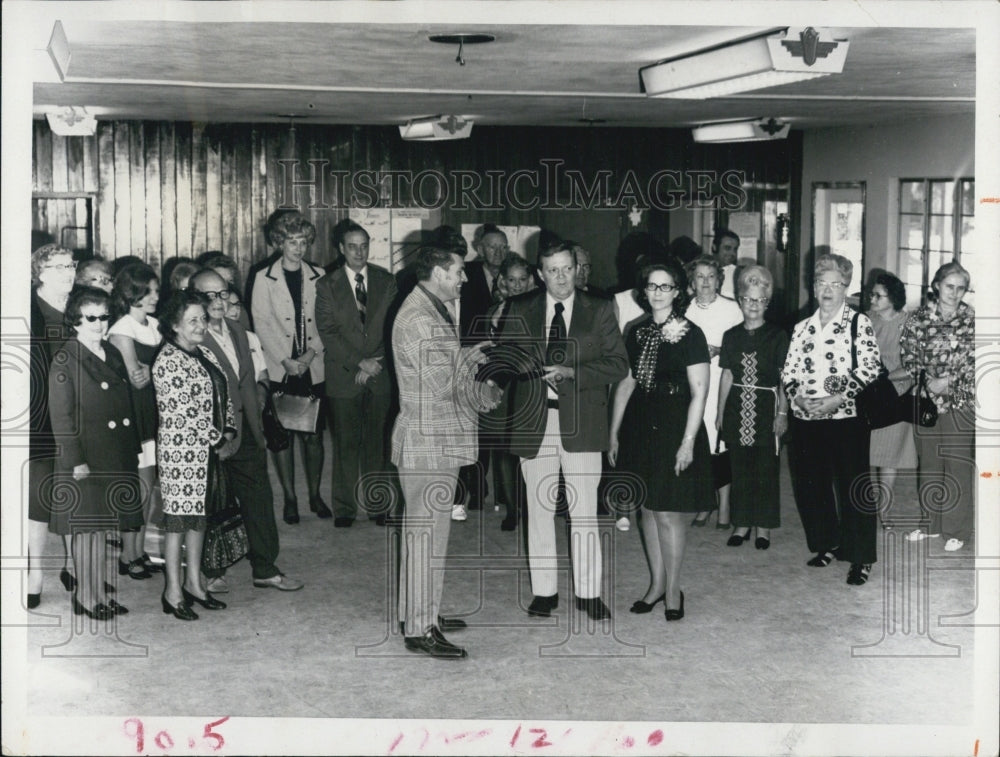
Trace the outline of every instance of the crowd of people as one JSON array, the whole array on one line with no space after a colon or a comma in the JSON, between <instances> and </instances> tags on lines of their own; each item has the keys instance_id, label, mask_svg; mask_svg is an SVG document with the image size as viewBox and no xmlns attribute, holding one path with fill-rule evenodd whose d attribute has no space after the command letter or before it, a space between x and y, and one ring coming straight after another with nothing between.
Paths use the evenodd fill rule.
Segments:
<instances>
[{"instance_id":1,"label":"crowd of people","mask_svg":"<svg viewBox=\"0 0 1000 757\"><path fill-rule=\"evenodd\" d=\"M631 234L619 248L620 291L611 294L590 284L591 254L578 243L545 233L535 264L510 250L504 231L490 223L477 228L469 263L467 241L452 227L439 227L397 275L369 262L369 231L347 218L333 229L336 260L325 268L310 260L317 229L297 210L279 210L264 229L273 254L251 267L242 287L237 263L219 251L165 262L161 275L138 257L76 262L71 251L50 243L32 253L32 429L29 474L29 609L42 602L41 558L49 531L59 535L65 558L60 577L74 612L103 620L126 613L107 577L106 544L118 545L118 574L142 582L163 571L162 611L184 621L225 608L226 568L201 557L214 514L235 506L242 517L254 587L296 591L304 584L278 570L279 539L267 455L277 472L282 518L291 527L301 522L295 481L304 479L311 514L349 529L362 514L376 526L400 525L399 619L407 649L435 657L466 657L442 632L463 629L464 621L439 615L449 532L492 493L506 532L524 525L533 597L527 614L547 618L558 605L555 517L568 515L574 605L595 622L612 617L601 597L602 563L598 516L609 513L624 532L635 512L649 569L649 586L629 611L648 614L662 600L667 622L685 618L682 566L689 527L705 527L713 511L731 546L767 550L780 525L779 455L786 443L792 484L813 567L848 562L847 584L866 584L876 560L878 523L891 507L897 470L918 469L921 504L929 521L906 538L940 538L949 552L971 544L974 515L974 312L965 301L970 276L957 262L941 266L920 309L906 313L904 284L889 272L877 275L863 293L864 313L847 304L854 267L841 255L819 254L811 273L815 311L789 331L764 319L776 289L769 269L737 258L739 237L720 228L710 255L684 237L665 247L648 234ZM872 430L856 402L882 371L901 397L926 390L938 411L937 425L923 428L901 413L895 423ZM327 429L333 445L330 506L320 491ZM160 555L147 554L147 529L162 535ZM265 421L269 412L284 422L279 443ZM942 485L958 481L956 496L942 503ZM296 447L301 451L305 476L296 477Z\"/></svg>"}]
</instances>

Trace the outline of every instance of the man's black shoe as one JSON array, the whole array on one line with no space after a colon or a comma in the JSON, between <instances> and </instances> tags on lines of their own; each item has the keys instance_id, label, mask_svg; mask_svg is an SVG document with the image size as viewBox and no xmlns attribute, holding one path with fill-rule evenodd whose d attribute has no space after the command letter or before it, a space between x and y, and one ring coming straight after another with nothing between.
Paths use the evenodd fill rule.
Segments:
<instances>
[{"instance_id":1,"label":"man's black shoe","mask_svg":"<svg viewBox=\"0 0 1000 757\"><path fill-rule=\"evenodd\" d=\"M353 525L354 519L349 517L336 517L334 520L334 524L335 528L348 528Z\"/></svg>"},{"instance_id":2,"label":"man's black shoe","mask_svg":"<svg viewBox=\"0 0 1000 757\"><path fill-rule=\"evenodd\" d=\"M534 597L527 611L529 615L536 617L551 617L551 610L558 608L558 594L549 596L538 596Z\"/></svg>"},{"instance_id":3,"label":"man's black shoe","mask_svg":"<svg viewBox=\"0 0 1000 757\"><path fill-rule=\"evenodd\" d=\"M422 636L404 637L404 644L406 649L412 652L418 652L433 657L443 659L462 659L467 657L466 650L447 641L435 625Z\"/></svg>"},{"instance_id":4,"label":"man's black shoe","mask_svg":"<svg viewBox=\"0 0 1000 757\"><path fill-rule=\"evenodd\" d=\"M585 611L592 620L602 620L611 618L611 614L609 609L599 597L591 598L585 598L575 597L576 608L581 611Z\"/></svg>"}]
</instances>

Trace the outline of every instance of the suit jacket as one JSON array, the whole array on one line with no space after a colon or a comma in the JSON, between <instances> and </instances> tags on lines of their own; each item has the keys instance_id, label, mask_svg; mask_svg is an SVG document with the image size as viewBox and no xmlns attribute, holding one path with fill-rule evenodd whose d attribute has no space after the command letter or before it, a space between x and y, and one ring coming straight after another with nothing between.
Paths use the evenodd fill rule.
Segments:
<instances>
[{"instance_id":1,"label":"suit jacket","mask_svg":"<svg viewBox=\"0 0 1000 757\"><path fill-rule=\"evenodd\" d=\"M400 409L392 433L392 462L400 468L433 469L456 468L476 461L478 447L478 413L482 406L479 384L475 380L478 363L472 359L471 349L462 347L454 327L443 318L424 289L418 285L403 302L393 326L391 340L399 392Z\"/></svg>"},{"instance_id":2,"label":"suit jacket","mask_svg":"<svg viewBox=\"0 0 1000 757\"><path fill-rule=\"evenodd\" d=\"M575 295L572 317L567 329L567 357L563 364L574 367L575 378L558 385L560 427L564 449L572 452L603 451L608 449L608 403L609 387L627 376L629 368L627 354L616 320L612 302L578 290ZM520 457L533 458L537 456L547 423L547 385L542 378L520 378L510 385L511 427L510 451ZM512 299L499 340L517 343L544 365L546 346L546 290L534 290Z\"/></svg>"},{"instance_id":3,"label":"suit jacket","mask_svg":"<svg viewBox=\"0 0 1000 757\"><path fill-rule=\"evenodd\" d=\"M367 387L376 394L389 394L391 387L386 362L386 325L389 308L396 295L395 278L383 268L369 264L367 274L367 302L365 323L362 325L354 294L354 272L345 266L323 277L316 285L316 325L325 349L325 369L326 391L330 397L349 398L361 394L365 388L354 382L361 360L378 357L384 370L368 382Z\"/></svg>"},{"instance_id":4,"label":"suit jacket","mask_svg":"<svg viewBox=\"0 0 1000 757\"><path fill-rule=\"evenodd\" d=\"M460 300L460 332L463 345L473 345L490 338L489 319L487 314L494 303L491 288L487 282L483 260L474 260L466 264L465 271L467 282L462 286Z\"/></svg>"},{"instance_id":5,"label":"suit jacket","mask_svg":"<svg viewBox=\"0 0 1000 757\"><path fill-rule=\"evenodd\" d=\"M281 361L291 357L296 330L294 303L287 287L280 257L257 274L253 287L252 314L255 331L261 342L270 378L273 382L282 380L286 373ZM324 274L323 269L303 260L301 269L303 277L303 299L302 304L306 321L306 349L312 348L317 352L309 367L313 384L324 382L324 348L315 324L316 283Z\"/></svg>"},{"instance_id":6,"label":"suit jacket","mask_svg":"<svg viewBox=\"0 0 1000 757\"><path fill-rule=\"evenodd\" d=\"M261 419L262 410L257 393L255 372L246 330L238 323L226 320L235 348L239 365L238 372L234 371L230 362L222 348L211 334L206 335L201 346L214 354L223 370L227 380L229 397L232 403L237 435L227 446L234 452L239 449L242 442L242 435L248 431L244 426L244 411L249 427L249 431L262 448L266 446ZM222 457L229 456L222 452Z\"/></svg>"}]
</instances>

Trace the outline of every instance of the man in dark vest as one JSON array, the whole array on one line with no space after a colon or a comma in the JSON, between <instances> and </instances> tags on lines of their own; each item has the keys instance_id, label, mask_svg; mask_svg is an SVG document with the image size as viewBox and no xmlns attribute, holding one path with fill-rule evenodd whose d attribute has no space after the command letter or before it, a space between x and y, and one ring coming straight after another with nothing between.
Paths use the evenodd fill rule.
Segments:
<instances>
[{"instance_id":1,"label":"man in dark vest","mask_svg":"<svg viewBox=\"0 0 1000 757\"><path fill-rule=\"evenodd\" d=\"M302 582L282 574L275 564L279 550L279 540L274 515L273 495L267 471L267 462L261 416L267 379L266 369L258 374L255 368L247 333L237 322L225 318L229 292L226 282L211 269L204 269L192 277L188 286L210 298L207 307L208 322L207 336L202 346L212 351L224 368L236 420L237 436L220 450L220 456L231 494L237 498L243 517L249 544L249 558L255 587L292 591L303 588ZM227 591L222 575L210 576L210 592Z\"/></svg>"}]
</instances>

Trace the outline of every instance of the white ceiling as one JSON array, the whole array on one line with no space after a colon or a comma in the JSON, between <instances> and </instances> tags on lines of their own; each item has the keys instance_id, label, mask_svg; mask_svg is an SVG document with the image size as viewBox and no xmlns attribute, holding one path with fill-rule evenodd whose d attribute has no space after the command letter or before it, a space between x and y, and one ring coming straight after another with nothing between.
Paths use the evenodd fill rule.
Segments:
<instances>
[{"instance_id":1,"label":"white ceiling","mask_svg":"<svg viewBox=\"0 0 1000 757\"><path fill-rule=\"evenodd\" d=\"M315 123L386 124L434 114L468 115L482 125L581 125L581 119L601 119L609 126L687 126L710 121L760 117L790 118L795 129L887 122L975 111L975 28L828 27L836 37L851 40L843 74L710 101L656 99L640 94L637 71L641 65L776 25L715 26L735 4L715 3L699 25L670 25L666 2L648 6L651 23L601 23L599 18L561 14L559 23L524 23L523 3L510 3L518 24L498 12L496 23L447 23L442 4L372 3L367 11L374 21L320 22L328 3L290 3L289 21L217 19L217 14L198 14L197 3L188 3L181 19L117 18L118 14L50 14L38 27L51 30L51 18L60 18L72 53L65 81L34 84L35 116L56 105L90 105L100 118L232 122L283 121L283 114L296 113ZM465 67L455 63L456 47L430 43L429 34L488 31L498 38L491 44L465 47ZM422 5L434 6L427 19L394 24L392 12L412 18ZM506 3L475 4L502 8Z\"/></svg>"}]
</instances>

